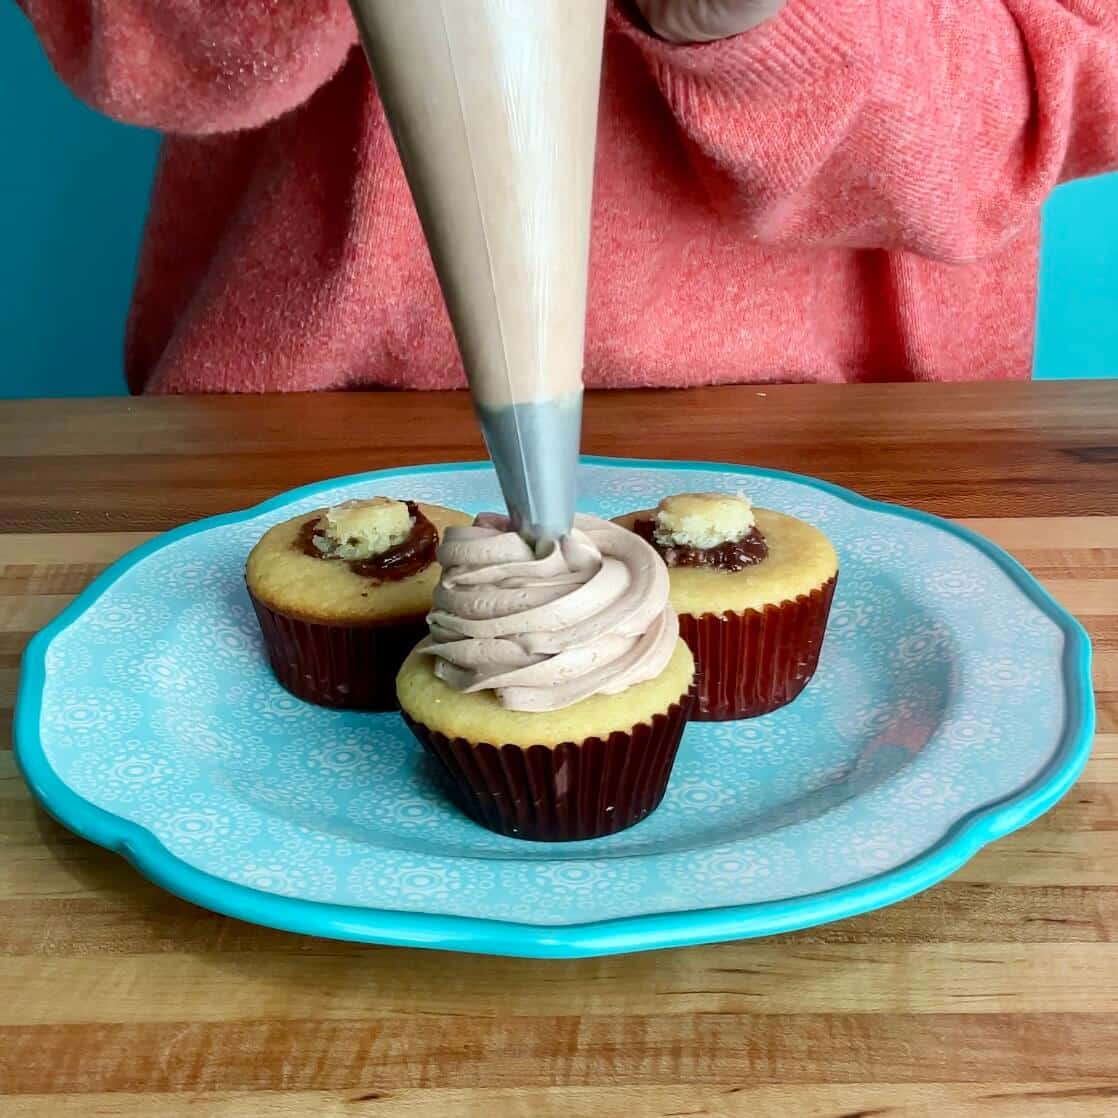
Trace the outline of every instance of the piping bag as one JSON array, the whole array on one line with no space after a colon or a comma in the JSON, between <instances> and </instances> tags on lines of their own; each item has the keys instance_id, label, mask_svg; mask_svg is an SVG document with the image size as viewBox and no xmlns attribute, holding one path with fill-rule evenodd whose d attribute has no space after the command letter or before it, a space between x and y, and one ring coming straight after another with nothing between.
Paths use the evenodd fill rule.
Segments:
<instances>
[{"instance_id":1,"label":"piping bag","mask_svg":"<svg viewBox=\"0 0 1118 1118\"><path fill-rule=\"evenodd\" d=\"M582 378L593 168L606 0L350 0L425 233L464 364L476 412L515 528L538 549L568 533L573 521L582 407Z\"/></svg>"}]
</instances>

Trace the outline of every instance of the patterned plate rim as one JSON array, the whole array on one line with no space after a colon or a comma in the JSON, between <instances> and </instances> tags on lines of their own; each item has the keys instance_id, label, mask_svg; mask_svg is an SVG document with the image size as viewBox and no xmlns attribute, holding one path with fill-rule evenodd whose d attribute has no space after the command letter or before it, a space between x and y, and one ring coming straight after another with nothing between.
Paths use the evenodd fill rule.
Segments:
<instances>
[{"instance_id":1,"label":"patterned plate rim","mask_svg":"<svg viewBox=\"0 0 1118 1118\"><path fill-rule=\"evenodd\" d=\"M1073 785L1089 758L1095 723L1089 639L1083 627L1019 563L998 546L966 528L923 511L871 499L835 484L791 472L714 462L582 456L582 464L589 467L715 471L788 481L820 490L857 507L918 521L962 539L982 553L1063 631L1065 640L1061 667L1068 711L1062 735L1047 764L1024 788L972 810L931 846L900 866L833 889L797 897L709 909L656 913L565 925L535 925L473 917L361 908L276 895L208 874L177 858L146 828L92 804L72 790L49 765L39 734L48 645L90 608L115 581L161 549L185 537L245 521L332 488L416 474L487 470L490 462L456 462L398 467L317 482L282 493L253 507L186 524L144 543L118 560L30 642L24 654L14 720L16 761L34 796L53 817L81 837L121 854L143 875L170 893L206 908L253 923L299 933L355 941L536 958L588 957L774 935L843 919L900 901L954 874L984 846L1028 824L1052 807Z\"/></svg>"}]
</instances>

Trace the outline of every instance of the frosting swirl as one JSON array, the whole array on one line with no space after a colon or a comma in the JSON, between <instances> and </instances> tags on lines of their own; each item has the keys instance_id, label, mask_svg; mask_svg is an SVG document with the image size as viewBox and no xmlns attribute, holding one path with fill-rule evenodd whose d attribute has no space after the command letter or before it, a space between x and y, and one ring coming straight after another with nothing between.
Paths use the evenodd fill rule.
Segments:
<instances>
[{"instance_id":1,"label":"frosting swirl","mask_svg":"<svg viewBox=\"0 0 1118 1118\"><path fill-rule=\"evenodd\" d=\"M539 554L514 531L507 517L482 513L472 526L446 528L437 557L443 569L428 619L430 637L420 648L437 658L435 675L463 693L492 690L507 709L537 712L557 710L598 693L614 694L659 675L670 661L678 636L678 620L668 601L668 571L654 549L640 537L608 521L580 514L571 533Z\"/></svg>"}]
</instances>

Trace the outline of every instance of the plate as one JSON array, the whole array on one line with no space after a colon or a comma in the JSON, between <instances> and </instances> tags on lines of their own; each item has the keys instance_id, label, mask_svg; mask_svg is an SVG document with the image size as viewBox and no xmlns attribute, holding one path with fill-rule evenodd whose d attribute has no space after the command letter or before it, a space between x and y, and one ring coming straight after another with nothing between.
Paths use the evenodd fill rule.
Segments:
<instances>
[{"instance_id":1,"label":"plate","mask_svg":"<svg viewBox=\"0 0 1118 1118\"><path fill-rule=\"evenodd\" d=\"M554 846L491 835L442 798L431 765L397 715L338 712L303 704L283 691L268 672L243 582L243 558L265 529L281 519L353 496L385 494L478 511L502 506L496 479L488 463L410 467L324 482L282 495L255 508L188 525L150 542L115 564L30 644L25 657L16 720L17 759L36 798L69 829L124 856L158 885L202 906L260 924L327 937L539 957L589 956L772 934L835 920L900 900L958 870L981 846L1037 818L1069 788L1087 760L1093 729L1088 640L1082 628L1009 556L978 535L918 511L877 503L829 484L796 475L717 464L585 459L580 470L580 508L607 517L655 503L664 493L744 489L758 504L791 512L827 531L839 551L841 575L817 676L793 705L757 720L689 725L665 800L646 821L610 838Z\"/></svg>"}]
</instances>

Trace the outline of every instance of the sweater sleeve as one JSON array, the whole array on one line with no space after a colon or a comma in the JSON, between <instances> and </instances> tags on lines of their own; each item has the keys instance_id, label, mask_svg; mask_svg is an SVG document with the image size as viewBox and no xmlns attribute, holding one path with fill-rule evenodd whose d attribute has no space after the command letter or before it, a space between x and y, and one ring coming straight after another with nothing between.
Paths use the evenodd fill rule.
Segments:
<instances>
[{"instance_id":1,"label":"sweater sleeve","mask_svg":"<svg viewBox=\"0 0 1118 1118\"><path fill-rule=\"evenodd\" d=\"M201 134L253 128L301 104L338 69L357 36L346 0L18 0L37 32L55 70L76 95L100 111L125 122L172 132Z\"/></svg>"},{"instance_id":2,"label":"sweater sleeve","mask_svg":"<svg viewBox=\"0 0 1118 1118\"><path fill-rule=\"evenodd\" d=\"M683 135L687 151L713 202L759 241L793 247L840 247L909 250L940 261L965 263L995 252L1035 217L1039 206L1059 181L1118 168L1118 5L1108 0L792 0L780 15L751 32L718 43L689 47L672 46L648 35L622 3L613 8L613 28L633 40Z\"/></svg>"}]
</instances>

